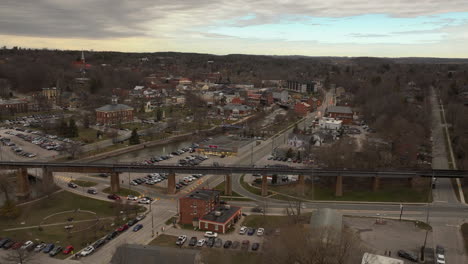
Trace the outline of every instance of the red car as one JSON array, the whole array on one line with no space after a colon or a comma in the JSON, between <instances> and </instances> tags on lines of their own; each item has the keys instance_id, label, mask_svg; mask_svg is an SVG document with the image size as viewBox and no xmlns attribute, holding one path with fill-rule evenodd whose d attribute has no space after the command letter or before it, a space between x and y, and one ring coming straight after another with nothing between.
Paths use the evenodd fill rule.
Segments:
<instances>
[{"instance_id":1,"label":"red car","mask_svg":"<svg viewBox=\"0 0 468 264\"><path fill-rule=\"evenodd\" d=\"M114 194L110 194L109 196L108 194L108 198L112 200L120 200L121 199L118 195Z\"/></svg>"},{"instance_id":2,"label":"red car","mask_svg":"<svg viewBox=\"0 0 468 264\"><path fill-rule=\"evenodd\" d=\"M75 248L71 245L67 246L63 251L63 254L67 255L67 254L71 253L74 249Z\"/></svg>"},{"instance_id":3,"label":"red car","mask_svg":"<svg viewBox=\"0 0 468 264\"><path fill-rule=\"evenodd\" d=\"M128 224L125 224L123 225L116 230L116 231L121 232L122 232L128 229L129 228Z\"/></svg>"},{"instance_id":4,"label":"red car","mask_svg":"<svg viewBox=\"0 0 468 264\"><path fill-rule=\"evenodd\" d=\"M16 249L20 248L23 244L23 242L17 242L13 244L11 248L12 249Z\"/></svg>"}]
</instances>

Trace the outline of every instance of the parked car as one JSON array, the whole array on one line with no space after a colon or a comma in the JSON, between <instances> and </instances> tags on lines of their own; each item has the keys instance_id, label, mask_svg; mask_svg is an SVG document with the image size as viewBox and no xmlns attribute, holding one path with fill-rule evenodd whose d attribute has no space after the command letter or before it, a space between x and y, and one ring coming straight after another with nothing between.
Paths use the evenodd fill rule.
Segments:
<instances>
[{"instance_id":1,"label":"parked car","mask_svg":"<svg viewBox=\"0 0 468 264\"><path fill-rule=\"evenodd\" d=\"M139 199L135 196L133 195L128 195L127 198L127 200L133 201L137 201Z\"/></svg>"},{"instance_id":2,"label":"parked car","mask_svg":"<svg viewBox=\"0 0 468 264\"><path fill-rule=\"evenodd\" d=\"M264 228L258 228L257 232L257 236L260 236L264 235Z\"/></svg>"},{"instance_id":3,"label":"parked car","mask_svg":"<svg viewBox=\"0 0 468 264\"><path fill-rule=\"evenodd\" d=\"M243 235L247 232L248 228L246 226L242 226L239 231L239 234Z\"/></svg>"},{"instance_id":4,"label":"parked car","mask_svg":"<svg viewBox=\"0 0 468 264\"><path fill-rule=\"evenodd\" d=\"M62 251L62 247L60 246L56 246L54 249L49 252L49 256L51 256L52 257L57 255L58 253Z\"/></svg>"},{"instance_id":5,"label":"parked car","mask_svg":"<svg viewBox=\"0 0 468 264\"><path fill-rule=\"evenodd\" d=\"M187 240L187 236L186 235L182 235L180 236L179 236L176 242L176 245L182 246L186 241Z\"/></svg>"},{"instance_id":6,"label":"parked car","mask_svg":"<svg viewBox=\"0 0 468 264\"><path fill-rule=\"evenodd\" d=\"M71 253L74 249L75 248L71 245L70 245L66 247L65 248L62 253L66 255Z\"/></svg>"},{"instance_id":7,"label":"parked car","mask_svg":"<svg viewBox=\"0 0 468 264\"><path fill-rule=\"evenodd\" d=\"M37 245L34 249L35 252L39 252L43 250L47 245L46 243L41 243Z\"/></svg>"},{"instance_id":8,"label":"parked car","mask_svg":"<svg viewBox=\"0 0 468 264\"><path fill-rule=\"evenodd\" d=\"M217 238L216 237L214 246L217 248L219 248L223 245L222 240L221 238Z\"/></svg>"},{"instance_id":9,"label":"parked car","mask_svg":"<svg viewBox=\"0 0 468 264\"><path fill-rule=\"evenodd\" d=\"M256 228L249 228L247 232L247 235L251 236L254 235L256 230L254 229Z\"/></svg>"},{"instance_id":10,"label":"parked car","mask_svg":"<svg viewBox=\"0 0 468 264\"><path fill-rule=\"evenodd\" d=\"M7 243L11 241L11 239L7 238L3 238L5 239L0 240L0 249L2 247Z\"/></svg>"},{"instance_id":11,"label":"parked car","mask_svg":"<svg viewBox=\"0 0 468 264\"><path fill-rule=\"evenodd\" d=\"M445 261L445 249L442 247L438 245L436 247L436 254L437 264L443 264L447 263Z\"/></svg>"},{"instance_id":12,"label":"parked car","mask_svg":"<svg viewBox=\"0 0 468 264\"><path fill-rule=\"evenodd\" d=\"M215 238L219 235L215 232L209 231L206 231L204 235L206 237L211 238Z\"/></svg>"},{"instance_id":13,"label":"parked car","mask_svg":"<svg viewBox=\"0 0 468 264\"><path fill-rule=\"evenodd\" d=\"M106 240L104 239L100 239L96 241L92 246L96 249L100 247L104 244L105 244Z\"/></svg>"},{"instance_id":14,"label":"parked car","mask_svg":"<svg viewBox=\"0 0 468 264\"><path fill-rule=\"evenodd\" d=\"M85 256L87 256L93 253L95 249L94 248L93 246L89 246L87 247L80 252L80 255L84 257Z\"/></svg>"},{"instance_id":15,"label":"parked car","mask_svg":"<svg viewBox=\"0 0 468 264\"><path fill-rule=\"evenodd\" d=\"M260 244L258 243L253 243L251 248L253 251L257 251L259 248Z\"/></svg>"},{"instance_id":16,"label":"parked car","mask_svg":"<svg viewBox=\"0 0 468 264\"><path fill-rule=\"evenodd\" d=\"M136 218L136 220L140 221L141 220L144 218L145 218L146 215L144 214L139 214Z\"/></svg>"},{"instance_id":17,"label":"parked car","mask_svg":"<svg viewBox=\"0 0 468 264\"><path fill-rule=\"evenodd\" d=\"M9 249L13 246L15 242L13 241L8 241L3 247L3 249L7 250L8 249Z\"/></svg>"},{"instance_id":18,"label":"parked car","mask_svg":"<svg viewBox=\"0 0 468 264\"><path fill-rule=\"evenodd\" d=\"M78 187L75 183L71 182L69 182L68 185L68 187L73 188L77 188Z\"/></svg>"},{"instance_id":19,"label":"parked car","mask_svg":"<svg viewBox=\"0 0 468 264\"><path fill-rule=\"evenodd\" d=\"M403 250L398 250L397 254L398 254L399 257L409 260L413 262L417 262L418 261L418 257L414 254Z\"/></svg>"},{"instance_id":20,"label":"parked car","mask_svg":"<svg viewBox=\"0 0 468 264\"><path fill-rule=\"evenodd\" d=\"M150 200L144 197L145 198L141 198L138 202L138 203L143 204L149 204L152 202Z\"/></svg>"},{"instance_id":21,"label":"parked car","mask_svg":"<svg viewBox=\"0 0 468 264\"><path fill-rule=\"evenodd\" d=\"M133 220L128 221L127 225L128 223L128 226L132 226L136 224L138 221L135 219L131 219Z\"/></svg>"},{"instance_id":22,"label":"parked car","mask_svg":"<svg viewBox=\"0 0 468 264\"><path fill-rule=\"evenodd\" d=\"M207 247L213 247L215 242L215 238L214 237L210 237L207 241L206 243Z\"/></svg>"},{"instance_id":23,"label":"parked car","mask_svg":"<svg viewBox=\"0 0 468 264\"><path fill-rule=\"evenodd\" d=\"M202 239L198 240L198 241L196 245L197 247L201 247L205 244L206 240L205 239Z\"/></svg>"},{"instance_id":24,"label":"parked car","mask_svg":"<svg viewBox=\"0 0 468 264\"><path fill-rule=\"evenodd\" d=\"M248 250L250 243L250 241L248 240L243 240L242 242L241 249L246 250Z\"/></svg>"},{"instance_id":25,"label":"parked car","mask_svg":"<svg viewBox=\"0 0 468 264\"><path fill-rule=\"evenodd\" d=\"M15 250L20 248L23 244L23 242L15 242L11 247L11 249Z\"/></svg>"},{"instance_id":26,"label":"parked car","mask_svg":"<svg viewBox=\"0 0 468 264\"><path fill-rule=\"evenodd\" d=\"M189 246L195 246L198 240L197 241L197 237L192 237L189 242Z\"/></svg>"},{"instance_id":27,"label":"parked car","mask_svg":"<svg viewBox=\"0 0 468 264\"><path fill-rule=\"evenodd\" d=\"M139 224L135 225L135 227L133 229L134 232L136 232L143 228L143 225L142 224Z\"/></svg>"},{"instance_id":28,"label":"parked car","mask_svg":"<svg viewBox=\"0 0 468 264\"><path fill-rule=\"evenodd\" d=\"M224 246L222 247L226 248L230 248L232 244L232 241L231 240L227 240L224 244Z\"/></svg>"},{"instance_id":29,"label":"parked car","mask_svg":"<svg viewBox=\"0 0 468 264\"><path fill-rule=\"evenodd\" d=\"M52 251L55 246L54 244L50 243L51 244L47 244L43 249L42 252L45 253L50 253L50 251Z\"/></svg>"},{"instance_id":30,"label":"parked car","mask_svg":"<svg viewBox=\"0 0 468 264\"><path fill-rule=\"evenodd\" d=\"M24 243L21 247L21 249L25 250L29 250L28 249L33 247L34 245L35 244L31 241L28 241Z\"/></svg>"},{"instance_id":31,"label":"parked car","mask_svg":"<svg viewBox=\"0 0 468 264\"><path fill-rule=\"evenodd\" d=\"M106 236L105 239L106 241L110 241L111 240L117 236L118 236L119 232L117 231L115 231L111 233Z\"/></svg>"},{"instance_id":32,"label":"parked car","mask_svg":"<svg viewBox=\"0 0 468 264\"><path fill-rule=\"evenodd\" d=\"M231 247L233 249L237 249L238 248L240 244L239 241L234 241Z\"/></svg>"},{"instance_id":33,"label":"parked car","mask_svg":"<svg viewBox=\"0 0 468 264\"><path fill-rule=\"evenodd\" d=\"M86 191L90 194L94 194L94 195L98 193L96 189L94 188L90 188Z\"/></svg>"},{"instance_id":34,"label":"parked car","mask_svg":"<svg viewBox=\"0 0 468 264\"><path fill-rule=\"evenodd\" d=\"M125 224L121 226L115 231L121 232L124 232L125 231L129 228L128 224Z\"/></svg>"}]
</instances>

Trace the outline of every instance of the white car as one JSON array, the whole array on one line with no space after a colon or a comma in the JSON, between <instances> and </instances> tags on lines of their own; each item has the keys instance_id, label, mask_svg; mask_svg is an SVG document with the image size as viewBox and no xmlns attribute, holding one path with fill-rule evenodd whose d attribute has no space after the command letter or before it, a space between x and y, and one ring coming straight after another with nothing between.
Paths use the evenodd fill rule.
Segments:
<instances>
[{"instance_id":1,"label":"white car","mask_svg":"<svg viewBox=\"0 0 468 264\"><path fill-rule=\"evenodd\" d=\"M152 202L150 200L146 198L143 198L139 200L138 203L143 204L149 204Z\"/></svg>"},{"instance_id":2,"label":"white car","mask_svg":"<svg viewBox=\"0 0 468 264\"><path fill-rule=\"evenodd\" d=\"M205 244L206 240L205 239L202 239L198 240L198 241L196 245L197 247L201 247Z\"/></svg>"},{"instance_id":3,"label":"white car","mask_svg":"<svg viewBox=\"0 0 468 264\"><path fill-rule=\"evenodd\" d=\"M179 236L176 242L176 245L183 245L186 241L187 240L187 236L186 235L182 235L180 236Z\"/></svg>"},{"instance_id":4,"label":"white car","mask_svg":"<svg viewBox=\"0 0 468 264\"><path fill-rule=\"evenodd\" d=\"M206 232L205 232L204 236L209 238L214 237L215 239L218 235L216 232L208 231Z\"/></svg>"},{"instance_id":5,"label":"white car","mask_svg":"<svg viewBox=\"0 0 468 264\"><path fill-rule=\"evenodd\" d=\"M160 174L158 173L151 173L150 176L153 177L160 177Z\"/></svg>"},{"instance_id":6,"label":"white car","mask_svg":"<svg viewBox=\"0 0 468 264\"><path fill-rule=\"evenodd\" d=\"M239 234L243 235L247 232L248 228L246 226L242 226L239 231Z\"/></svg>"},{"instance_id":7,"label":"white car","mask_svg":"<svg viewBox=\"0 0 468 264\"><path fill-rule=\"evenodd\" d=\"M264 233L264 228L258 228L257 232L257 236L262 236Z\"/></svg>"},{"instance_id":8,"label":"white car","mask_svg":"<svg viewBox=\"0 0 468 264\"><path fill-rule=\"evenodd\" d=\"M127 200L133 201L137 201L139 199L135 196L133 195L128 195L127 198Z\"/></svg>"},{"instance_id":9,"label":"white car","mask_svg":"<svg viewBox=\"0 0 468 264\"><path fill-rule=\"evenodd\" d=\"M87 247L81 251L80 255L82 256L86 256L90 255L94 250L94 247L93 246L89 246Z\"/></svg>"},{"instance_id":10,"label":"white car","mask_svg":"<svg viewBox=\"0 0 468 264\"><path fill-rule=\"evenodd\" d=\"M136 218L137 221L139 221L145 218L146 215L144 214L139 214Z\"/></svg>"},{"instance_id":11,"label":"white car","mask_svg":"<svg viewBox=\"0 0 468 264\"><path fill-rule=\"evenodd\" d=\"M28 241L24 243L21 247L21 249L25 250L26 249L27 249L33 245L34 243L32 241Z\"/></svg>"},{"instance_id":12,"label":"white car","mask_svg":"<svg viewBox=\"0 0 468 264\"><path fill-rule=\"evenodd\" d=\"M133 179L130 183L130 185L136 186L139 184L135 181Z\"/></svg>"},{"instance_id":13,"label":"white car","mask_svg":"<svg viewBox=\"0 0 468 264\"><path fill-rule=\"evenodd\" d=\"M442 254L437 254L437 264L445 264L445 256Z\"/></svg>"}]
</instances>

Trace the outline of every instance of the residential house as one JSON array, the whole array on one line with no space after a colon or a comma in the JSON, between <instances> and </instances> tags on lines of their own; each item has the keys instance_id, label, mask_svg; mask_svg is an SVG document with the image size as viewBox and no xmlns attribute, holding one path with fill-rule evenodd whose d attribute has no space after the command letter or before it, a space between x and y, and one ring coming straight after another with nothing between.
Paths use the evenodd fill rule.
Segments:
<instances>
[{"instance_id":1,"label":"residential house","mask_svg":"<svg viewBox=\"0 0 468 264\"><path fill-rule=\"evenodd\" d=\"M233 118L238 118L247 116L251 114L252 109L250 106L244 105L230 104L228 104L222 107L219 107L218 114L222 114L226 116L229 116Z\"/></svg>"},{"instance_id":2,"label":"residential house","mask_svg":"<svg viewBox=\"0 0 468 264\"><path fill-rule=\"evenodd\" d=\"M319 121L319 127L323 129L336 130L338 130L342 128L342 125L343 121L341 120L337 120L333 118L326 117L322 117Z\"/></svg>"},{"instance_id":3,"label":"residential house","mask_svg":"<svg viewBox=\"0 0 468 264\"><path fill-rule=\"evenodd\" d=\"M288 146L291 147L295 148L299 150L303 150L308 148L312 143L313 142L313 138L311 135L307 135L294 133L290 133L288 136Z\"/></svg>"},{"instance_id":4,"label":"residential house","mask_svg":"<svg viewBox=\"0 0 468 264\"><path fill-rule=\"evenodd\" d=\"M289 98L289 94L287 90L281 90L279 91L274 91L273 93L273 97L274 101L282 103L284 103L288 102Z\"/></svg>"}]
</instances>

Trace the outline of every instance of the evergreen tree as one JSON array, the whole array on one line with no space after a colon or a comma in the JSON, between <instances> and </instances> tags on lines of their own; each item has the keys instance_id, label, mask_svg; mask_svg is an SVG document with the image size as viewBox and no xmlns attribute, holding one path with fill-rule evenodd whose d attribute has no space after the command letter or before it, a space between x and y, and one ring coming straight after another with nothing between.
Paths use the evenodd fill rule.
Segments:
<instances>
[{"instance_id":1,"label":"evergreen tree","mask_svg":"<svg viewBox=\"0 0 468 264\"><path fill-rule=\"evenodd\" d=\"M292 158L294 154L293 155L293 151L292 148L289 148L286 154L286 158Z\"/></svg>"},{"instance_id":2,"label":"evergreen tree","mask_svg":"<svg viewBox=\"0 0 468 264\"><path fill-rule=\"evenodd\" d=\"M57 134L61 135L62 136L68 136L69 132L69 128L65 120L63 119L62 118L57 129Z\"/></svg>"},{"instance_id":3,"label":"evergreen tree","mask_svg":"<svg viewBox=\"0 0 468 264\"><path fill-rule=\"evenodd\" d=\"M85 128L89 128L90 124L90 120L89 115L85 115L83 119L83 127Z\"/></svg>"},{"instance_id":4,"label":"evergreen tree","mask_svg":"<svg viewBox=\"0 0 468 264\"><path fill-rule=\"evenodd\" d=\"M73 138L75 138L79 136L78 132L78 128L74 119L72 117L69 122L68 129L68 137Z\"/></svg>"},{"instance_id":5,"label":"evergreen tree","mask_svg":"<svg viewBox=\"0 0 468 264\"><path fill-rule=\"evenodd\" d=\"M158 107L155 112L155 120L159 122L160 121L162 120L162 109Z\"/></svg>"},{"instance_id":6,"label":"evergreen tree","mask_svg":"<svg viewBox=\"0 0 468 264\"><path fill-rule=\"evenodd\" d=\"M137 132L137 129L136 128L132 130L132 133L130 138L129 139L129 144L132 145L140 144L140 141L139 136Z\"/></svg>"}]
</instances>

